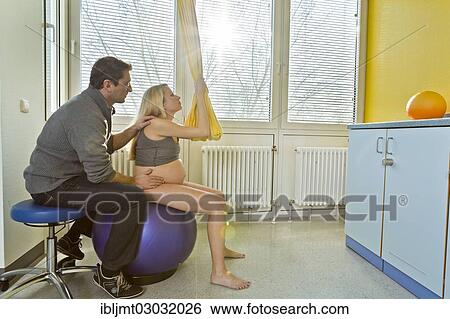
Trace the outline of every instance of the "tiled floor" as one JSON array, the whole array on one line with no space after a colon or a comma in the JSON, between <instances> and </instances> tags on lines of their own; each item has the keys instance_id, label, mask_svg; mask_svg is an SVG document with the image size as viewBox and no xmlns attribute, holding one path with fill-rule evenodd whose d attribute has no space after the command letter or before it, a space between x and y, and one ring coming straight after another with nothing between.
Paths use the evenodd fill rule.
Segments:
<instances>
[{"instance_id":1,"label":"tiled floor","mask_svg":"<svg viewBox=\"0 0 450 319\"><path fill-rule=\"evenodd\" d=\"M236 291L209 284L210 258L205 225L200 223L196 246L192 254L184 264L180 266L176 274L163 282L148 286L141 298L415 298L409 292L387 277L345 246L343 226L341 222L325 222L319 219L307 222L247 223L235 223L227 228L227 242L229 247L247 253L247 258L243 260L228 260L227 265L235 274L252 281L252 288L242 291ZM74 298L107 298L107 295L92 283L92 275L88 273L69 275L65 277ZM60 298L55 289L44 282L16 295L15 298ZM89 240L84 240L85 259L83 263L92 265L96 263L96 257Z\"/></svg>"}]
</instances>

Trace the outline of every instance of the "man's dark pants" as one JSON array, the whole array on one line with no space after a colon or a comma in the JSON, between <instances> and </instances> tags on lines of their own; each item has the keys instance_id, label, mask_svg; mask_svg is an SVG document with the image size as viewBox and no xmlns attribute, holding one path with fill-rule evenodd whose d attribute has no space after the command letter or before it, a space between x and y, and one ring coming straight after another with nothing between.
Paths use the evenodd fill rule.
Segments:
<instances>
[{"instance_id":1,"label":"man's dark pants","mask_svg":"<svg viewBox=\"0 0 450 319\"><path fill-rule=\"evenodd\" d=\"M79 176L68 180L53 191L31 195L35 202L40 205L49 206L70 207L85 210L86 216L75 221L69 232L91 236L93 221L100 222L107 217L111 220L112 214L112 226L102 259L103 267L112 270L118 270L126 266L135 259L139 246L142 227L147 215L147 200L143 191L138 186L116 183L90 183L85 176Z\"/></svg>"}]
</instances>

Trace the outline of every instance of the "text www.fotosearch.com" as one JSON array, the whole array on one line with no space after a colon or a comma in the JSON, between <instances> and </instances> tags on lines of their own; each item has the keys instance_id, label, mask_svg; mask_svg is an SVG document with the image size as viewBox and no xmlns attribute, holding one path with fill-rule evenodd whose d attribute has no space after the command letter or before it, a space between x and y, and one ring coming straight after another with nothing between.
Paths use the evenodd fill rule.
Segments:
<instances>
[{"instance_id":1,"label":"text www.fotosearch.com","mask_svg":"<svg viewBox=\"0 0 450 319\"><path fill-rule=\"evenodd\" d=\"M245 305L211 305L204 307L200 302L194 303L173 302L167 303L163 302L159 303L145 303L139 302L129 305L122 305L117 302L108 303L102 302L100 305L100 314L110 316L115 318L121 315L154 315L158 314L177 315L197 315L201 314L222 315L349 315L349 306L343 305L327 305L317 306L310 303L306 305L265 305L261 303L248 303Z\"/></svg>"}]
</instances>

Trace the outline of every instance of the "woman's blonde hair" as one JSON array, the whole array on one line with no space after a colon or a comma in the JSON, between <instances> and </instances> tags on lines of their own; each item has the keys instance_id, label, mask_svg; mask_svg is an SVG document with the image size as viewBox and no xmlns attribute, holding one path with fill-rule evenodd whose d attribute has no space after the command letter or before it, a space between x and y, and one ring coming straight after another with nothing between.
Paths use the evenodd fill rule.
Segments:
<instances>
[{"instance_id":1,"label":"woman's blonde hair","mask_svg":"<svg viewBox=\"0 0 450 319\"><path fill-rule=\"evenodd\" d=\"M165 119L167 118L167 114L164 108L164 88L168 88L168 84L158 84L160 85L153 86L146 90L143 96L137 118L151 115L156 117ZM129 158L131 160L135 160L136 156L136 145L137 135L132 141Z\"/></svg>"}]
</instances>

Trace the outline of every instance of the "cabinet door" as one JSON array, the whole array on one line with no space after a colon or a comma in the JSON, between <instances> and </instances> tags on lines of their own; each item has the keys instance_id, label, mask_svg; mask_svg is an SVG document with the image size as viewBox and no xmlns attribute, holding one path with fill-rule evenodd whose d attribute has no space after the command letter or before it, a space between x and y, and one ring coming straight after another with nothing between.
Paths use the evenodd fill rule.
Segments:
<instances>
[{"instance_id":1,"label":"cabinet door","mask_svg":"<svg viewBox=\"0 0 450 319\"><path fill-rule=\"evenodd\" d=\"M387 153L386 158L392 158L394 164L386 168L386 203L390 203L390 196L395 196L396 212L389 205L385 206L382 251L383 259L441 297L443 292L443 281L447 215L450 138L450 128L413 128L409 129L388 129Z\"/></svg>"},{"instance_id":2,"label":"cabinet door","mask_svg":"<svg viewBox=\"0 0 450 319\"><path fill-rule=\"evenodd\" d=\"M381 252L382 210L369 214L370 200L374 201L381 206L383 202L385 167L381 164L384 158L386 135L386 129L365 129L363 130L351 130L349 134L349 141L346 196L352 195L365 196L364 201L357 202L351 200L347 202L346 207L345 233L360 244L380 257ZM356 214L365 219L355 220Z\"/></svg>"},{"instance_id":3,"label":"cabinet door","mask_svg":"<svg viewBox=\"0 0 450 319\"><path fill-rule=\"evenodd\" d=\"M450 231L447 231L447 252L445 266L446 264L445 276L444 280L445 284L444 294L444 298L449 299L450 299ZM450 186L450 169L449 170L449 188ZM450 212L450 199L449 202L448 212ZM450 190L449 192L449 200L450 198ZM448 217L447 219L447 223L449 223ZM450 225L447 226L449 229ZM450 163L449 166L450 167Z\"/></svg>"}]
</instances>

